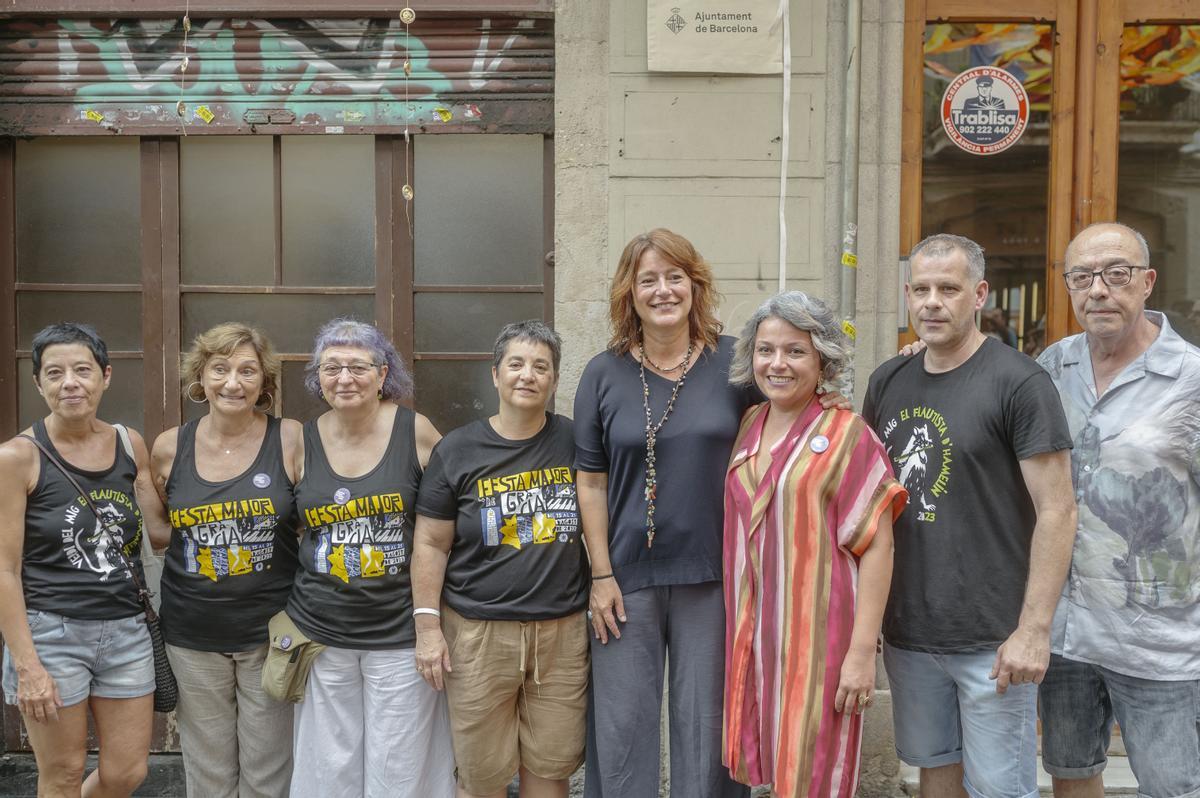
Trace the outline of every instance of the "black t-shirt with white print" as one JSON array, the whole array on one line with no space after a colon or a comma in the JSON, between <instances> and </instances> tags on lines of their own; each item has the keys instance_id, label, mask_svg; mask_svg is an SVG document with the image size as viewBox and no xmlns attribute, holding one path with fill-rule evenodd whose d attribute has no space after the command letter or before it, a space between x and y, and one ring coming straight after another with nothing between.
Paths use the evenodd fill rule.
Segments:
<instances>
[{"instance_id":1,"label":"black t-shirt with white print","mask_svg":"<svg viewBox=\"0 0 1200 798\"><path fill-rule=\"evenodd\" d=\"M1037 516L1020 468L1020 461L1044 453L1071 448L1071 438L1061 403L1048 374L1034 360L990 337L965 363L945 373L926 373L925 354L894 358L880 366L871 376L862 414L883 442L898 479L909 492L908 506L895 523L895 553L892 586L883 624L884 638L895 647L937 653L963 653L997 648L1017 627L1028 576L1032 535Z\"/></svg>"},{"instance_id":2,"label":"black t-shirt with white print","mask_svg":"<svg viewBox=\"0 0 1200 798\"><path fill-rule=\"evenodd\" d=\"M417 504L417 514L456 522L454 541L449 556L443 592L444 601L462 616L482 620L542 620L562 618L586 606L587 591L574 470L575 451L572 422L564 417L548 413L546 425L533 438L512 441L499 435L485 418L450 432L435 448L421 482Z\"/></svg>"}]
</instances>

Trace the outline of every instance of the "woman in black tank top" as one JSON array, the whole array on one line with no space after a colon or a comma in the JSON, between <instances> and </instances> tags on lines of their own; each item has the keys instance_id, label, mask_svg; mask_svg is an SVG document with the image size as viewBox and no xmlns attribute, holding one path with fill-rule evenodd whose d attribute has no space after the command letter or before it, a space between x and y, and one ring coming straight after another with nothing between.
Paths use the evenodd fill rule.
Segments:
<instances>
[{"instance_id":1,"label":"woman in black tank top","mask_svg":"<svg viewBox=\"0 0 1200 798\"><path fill-rule=\"evenodd\" d=\"M372 798L379 796L450 798L454 795L453 761L444 696L427 685L416 672L413 650L415 642L409 574L418 482L439 435L426 418L397 403L411 394L411 380L395 348L373 325L339 318L321 327L308 369L307 385L332 408L304 426L304 460L295 496L302 524L300 564L287 612L301 632L327 647L314 659L303 702L297 706L291 798Z\"/></svg>"},{"instance_id":2,"label":"woman in black tank top","mask_svg":"<svg viewBox=\"0 0 1200 798\"><path fill-rule=\"evenodd\" d=\"M151 645L127 563L140 570L143 522L152 535L165 535L165 517L149 477L149 455L141 436L100 421L95 414L112 375L106 346L91 326L63 322L41 330L32 343L35 382L51 413L0 448L0 632L5 642L3 683L6 700L20 709L38 763L38 794L80 794L86 756L87 712L93 713L100 747L99 765L81 789L94 791L102 778L107 789L129 795L145 778L153 715L154 668ZM68 479L28 438L33 438L67 468L104 517L104 529Z\"/></svg>"},{"instance_id":3,"label":"woman in black tank top","mask_svg":"<svg viewBox=\"0 0 1200 798\"><path fill-rule=\"evenodd\" d=\"M268 620L285 605L296 570L297 535L294 489L301 452L300 424L270 415L280 377L280 361L262 332L239 323L224 323L198 335L180 368L187 398L208 408L207 415L161 434L153 446L154 482L168 510L171 531L162 580L162 623L168 654L179 685L177 718L189 795L223 798L251 795L281 796L287 793L291 770L292 706L270 699L261 689L261 670L267 652Z\"/></svg>"}]
</instances>

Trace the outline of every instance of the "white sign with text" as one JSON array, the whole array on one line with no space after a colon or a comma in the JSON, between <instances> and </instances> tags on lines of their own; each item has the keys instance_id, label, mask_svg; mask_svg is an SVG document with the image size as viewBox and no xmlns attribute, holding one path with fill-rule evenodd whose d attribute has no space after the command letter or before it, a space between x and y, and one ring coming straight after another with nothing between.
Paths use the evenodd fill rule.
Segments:
<instances>
[{"instance_id":1,"label":"white sign with text","mask_svg":"<svg viewBox=\"0 0 1200 798\"><path fill-rule=\"evenodd\" d=\"M650 71L749 74L781 74L783 26L779 16L781 7L786 10L788 3L776 0L647 0L647 26L648 67Z\"/></svg>"}]
</instances>

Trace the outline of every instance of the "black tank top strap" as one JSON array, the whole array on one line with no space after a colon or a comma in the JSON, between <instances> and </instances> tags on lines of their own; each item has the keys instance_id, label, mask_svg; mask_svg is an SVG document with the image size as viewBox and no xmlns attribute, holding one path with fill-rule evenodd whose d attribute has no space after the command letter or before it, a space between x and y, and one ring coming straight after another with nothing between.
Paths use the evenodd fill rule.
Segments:
<instances>
[{"instance_id":1,"label":"black tank top strap","mask_svg":"<svg viewBox=\"0 0 1200 798\"><path fill-rule=\"evenodd\" d=\"M196 419L185 423L177 429L177 435L176 450L171 469L166 484L166 491L170 491L178 483L181 473L190 476L196 476L195 455L195 437L199 420Z\"/></svg>"},{"instance_id":2,"label":"black tank top strap","mask_svg":"<svg viewBox=\"0 0 1200 798\"><path fill-rule=\"evenodd\" d=\"M304 464L306 481L315 472L323 477L330 473L330 469L320 437L317 419L313 418L303 424L303 438L305 454Z\"/></svg>"},{"instance_id":3,"label":"black tank top strap","mask_svg":"<svg viewBox=\"0 0 1200 798\"><path fill-rule=\"evenodd\" d=\"M44 455L39 450L38 455L39 470L38 478L32 495L36 495L41 492L43 488L48 475L47 468L54 468L54 466L47 461ZM48 433L45 427L44 420L38 419L32 426L33 437L39 442L51 450L55 451L52 443L49 439Z\"/></svg>"},{"instance_id":4,"label":"black tank top strap","mask_svg":"<svg viewBox=\"0 0 1200 798\"><path fill-rule=\"evenodd\" d=\"M395 449L399 449L405 452L404 465L406 476L415 477L418 483L423 470L420 465L417 449L415 429L415 422L416 414L408 408L399 405L393 428L393 437L390 445Z\"/></svg>"}]
</instances>

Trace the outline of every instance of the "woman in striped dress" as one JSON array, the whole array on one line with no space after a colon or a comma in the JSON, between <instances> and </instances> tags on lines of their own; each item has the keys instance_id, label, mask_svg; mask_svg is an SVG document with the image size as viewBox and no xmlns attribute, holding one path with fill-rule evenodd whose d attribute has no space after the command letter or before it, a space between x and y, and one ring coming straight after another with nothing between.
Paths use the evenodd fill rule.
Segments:
<instances>
[{"instance_id":1,"label":"woman in striped dress","mask_svg":"<svg viewBox=\"0 0 1200 798\"><path fill-rule=\"evenodd\" d=\"M848 344L826 305L798 291L770 298L747 323L736 347L729 380L736 384L756 384L768 400L746 411L728 469L725 489L724 576L727 621L724 720L724 762L736 780L752 785L771 784L777 798L853 797L857 787L863 714L874 693L876 642L889 589L892 566L892 522L905 506L907 494L895 479L883 447L865 422L847 409L824 409L816 399L818 390L836 380L849 360Z\"/></svg>"}]
</instances>

